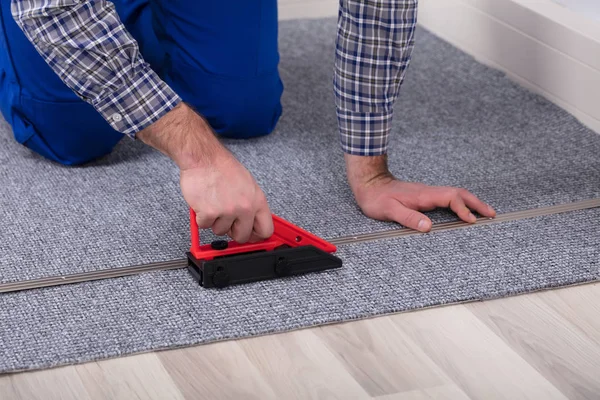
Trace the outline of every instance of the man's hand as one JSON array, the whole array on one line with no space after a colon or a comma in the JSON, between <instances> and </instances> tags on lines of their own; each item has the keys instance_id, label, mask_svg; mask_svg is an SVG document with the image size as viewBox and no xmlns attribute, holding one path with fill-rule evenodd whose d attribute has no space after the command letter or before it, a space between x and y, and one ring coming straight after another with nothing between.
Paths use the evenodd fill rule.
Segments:
<instances>
[{"instance_id":1,"label":"man's hand","mask_svg":"<svg viewBox=\"0 0 600 400\"><path fill-rule=\"evenodd\" d=\"M466 222L472 223L476 221L473 210L486 217L495 217L496 213L490 206L484 203L467 190L458 188L429 186L418 183L403 182L394 178L387 168L386 156L356 156L345 154L348 181L358 203L364 214L374 219L397 222L403 226L423 232L428 232L431 228L432 224L431 220L419 211L429 211L439 207L452 209L460 218Z\"/></svg>"},{"instance_id":2,"label":"man's hand","mask_svg":"<svg viewBox=\"0 0 600 400\"><path fill-rule=\"evenodd\" d=\"M252 242L268 238L273 232L273 226L271 214L265 196L254 180L250 173L233 157L221 156L210 168L198 167L181 170L181 187L184 198L196 212L198 227L206 229L211 228L216 235L228 235L239 243Z\"/></svg>"},{"instance_id":3,"label":"man's hand","mask_svg":"<svg viewBox=\"0 0 600 400\"><path fill-rule=\"evenodd\" d=\"M242 243L269 238L273 232L273 223L271 213L264 194L248 170L238 162L228 150L220 144L207 122L186 105L182 103L149 127L139 132L136 137L169 156L180 167L180 184L183 196L190 207L196 212L198 226L202 229L212 229L216 235L228 235L237 242Z\"/></svg>"}]
</instances>

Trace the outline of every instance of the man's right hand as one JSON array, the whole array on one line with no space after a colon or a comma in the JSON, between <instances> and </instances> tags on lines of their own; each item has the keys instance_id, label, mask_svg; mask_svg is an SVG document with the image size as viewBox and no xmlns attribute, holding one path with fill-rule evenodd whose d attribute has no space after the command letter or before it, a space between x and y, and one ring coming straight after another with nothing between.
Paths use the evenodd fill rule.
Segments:
<instances>
[{"instance_id":1,"label":"man's right hand","mask_svg":"<svg viewBox=\"0 0 600 400\"><path fill-rule=\"evenodd\" d=\"M180 184L183 196L190 207L196 212L198 226L202 229L212 229L216 235L228 235L237 242L241 243L257 241L270 237L273 232L273 223L271 213L264 194L250 173L218 140L208 123L186 105L182 103L159 120L136 135L139 139L170 157L180 167Z\"/></svg>"},{"instance_id":2,"label":"man's right hand","mask_svg":"<svg viewBox=\"0 0 600 400\"><path fill-rule=\"evenodd\" d=\"M231 238L240 243L268 238L273 232L272 217L265 196L250 174L235 158L224 155L217 158L211 166L206 167L200 166L181 170L181 189L185 200L197 212L197 221L199 228L206 229L211 228L215 234L220 235L228 234Z\"/></svg>"}]
</instances>

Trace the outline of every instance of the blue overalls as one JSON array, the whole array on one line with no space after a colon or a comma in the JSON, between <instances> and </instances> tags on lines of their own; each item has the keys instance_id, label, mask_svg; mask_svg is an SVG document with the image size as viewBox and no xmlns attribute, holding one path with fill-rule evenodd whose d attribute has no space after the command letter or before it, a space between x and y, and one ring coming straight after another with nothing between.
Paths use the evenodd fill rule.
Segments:
<instances>
[{"instance_id":1,"label":"blue overalls","mask_svg":"<svg viewBox=\"0 0 600 400\"><path fill-rule=\"evenodd\" d=\"M278 71L279 56L277 44L277 0L204 1L198 0L112 0L121 20L138 43L144 57L158 74L187 102L206 118L216 132L224 137L245 138L269 134L274 128L282 112L280 100L283 87ZM14 21L10 11L11 0L0 0L0 110L12 128L15 139L20 143L47 158L65 165L76 165L88 162L109 153L124 135L112 129L93 107L81 100L68 88L45 62Z\"/></svg>"}]
</instances>

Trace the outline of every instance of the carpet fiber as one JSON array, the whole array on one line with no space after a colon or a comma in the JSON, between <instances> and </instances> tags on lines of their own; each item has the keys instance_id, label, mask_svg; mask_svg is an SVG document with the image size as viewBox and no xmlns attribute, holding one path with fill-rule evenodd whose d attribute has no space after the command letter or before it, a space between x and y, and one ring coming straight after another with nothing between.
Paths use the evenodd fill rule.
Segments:
<instances>
[{"instance_id":1,"label":"carpet fiber","mask_svg":"<svg viewBox=\"0 0 600 400\"><path fill-rule=\"evenodd\" d=\"M507 212L591 198L600 196L600 136L584 128L573 117L539 97L520 88L499 73L487 68L423 30L419 30L414 58L396 108L390 157L391 170L402 179L432 184L466 187L501 212ZM180 258L189 244L187 210L179 191L177 170L168 159L141 144L125 140L115 153L93 165L77 169L59 167L36 156L14 142L5 124L0 137L0 209L4 210L0 232L1 282ZM270 137L248 141L226 141L228 145L254 174L266 193L273 211L303 228L326 238L393 228L393 224L376 222L362 215L347 187L342 155L339 148L332 90L332 60L335 32L335 19L321 21L283 22L280 29L281 71L285 86L284 114L276 132ZM455 219L454 215L444 211L430 213L435 222Z\"/></svg>"},{"instance_id":2,"label":"carpet fiber","mask_svg":"<svg viewBox=\"0 0 600 400\"><path fill-rule=\"evenodd\" d=\"M596 209L588 211L424 236L345 246L339 250L346 266L341 270L312 276L255 284L217 292L198 289L183 270L11 294L0 295L0 371L44 367L148 350L276 331L444 303L497 296L598 279L598 234L593 222L600 214ZM390 166L399 178L431 184L466 187L502 212L507 212L600 197L600 138L558 107L510 82L500 73L486 67L419 28L415 56L395 110ZM187 210L179 192L177 171L171 161L141 144L124 140L113 154L85 168L68 168L49 163L13 142L8 125L0 125L0 208L3 212L0 228L0 283L179 258L189 246ZM254 174L265 191L274 212L325 238L389 229L397 225L369 220L359 212L345 183L342 155L339 149L331 83L335 19L312 21L286 21L280 27L281 71L285 86L284 114L276 132L267 138L225 142ZM429 214L437 222L456 219L450 212L438 211Z\"/></svg>"},{"instance_id":3,"label":"carpet fiber","mask_svg":"<svg viewBox=\"0 0 600 400\"><path fill-rule=\"evenodd\" d=\"M200 289L183 269L39 290L0 295L0 371L37 368L123 355L137 352L289 330L302 327L448 303L509 295L527 291L598 279L600 275L600 235L597 230L600 208L553 216L384 241L340 246L339 253L346 265L342 269L288 279L262 282L217 291Z\"/></svg>"}]
</instances>

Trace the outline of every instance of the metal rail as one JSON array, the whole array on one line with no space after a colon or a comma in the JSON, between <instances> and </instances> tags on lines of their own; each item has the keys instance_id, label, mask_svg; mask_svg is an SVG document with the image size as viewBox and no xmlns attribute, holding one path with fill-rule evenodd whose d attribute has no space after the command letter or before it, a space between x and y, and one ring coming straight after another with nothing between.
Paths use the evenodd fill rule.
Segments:
<instances>
[{"instance_id":1,"label":"metal rail","mask_svg":"<svg viewBox=\"0 0 600 400\"><path fill-rule=\"evenodd\" d=\"M187 259L178 259L169 261L133 266L114 268L81 273L0 284L0 293L14 292L18 291L85 282L112 278L116 278L150 272L185 268L187 264ZM600 207L600 198L589 200L528 210L514 212L497 215L495 219L485 218L479 218L474 224L458 221L436 224L432 226L431 233L477 226L493 224L562 213L595 208ZM423 233L405 228L392 230L333 238L328 240L337 246L393 238L416 235L422 235Z\"/></svg>"},{"instance_id":2,"label":"metal rail","mask_svg":"<svg viewBox=\"0 0 600 400\"><path fill-rule=\"evenodd\" d=\"M115 268L51 277L15 282L0 284L0 293L12 292L33 289L77 283L113 278L117 278L149 272L185 268L187 265L187 259L178 259L169 261L133 266Z\"/></svg>"},{"instance_id":3,"label":"metal rail","mask_svg":"<svg viewBox=\"0 0 600 400\"><path fill-rule=\"evenodd\" d=\"M600 198L571 203L501 214L492 219L488 218L478 218L476 222L472 224L461 221L456 221L436 224L432 226L431 233L463 228L470 227L475 225L479 226L512 221L523 219L576 211L600 207ZM340 237L330 240L334 245L342 245L360 242L366 242L376 240L416 235L422 235L423 233L413 230L404 228L400 229L364 234Z\"/></svg>"}]
</instances>

